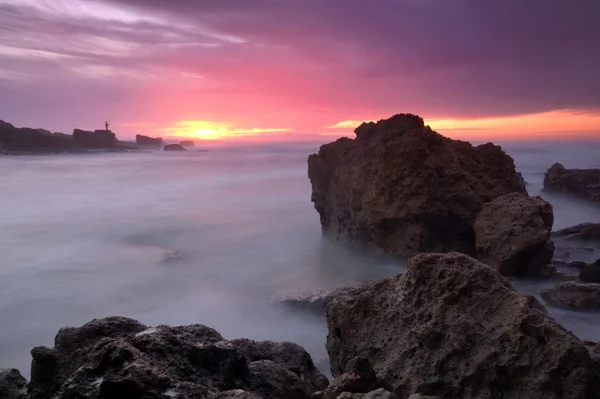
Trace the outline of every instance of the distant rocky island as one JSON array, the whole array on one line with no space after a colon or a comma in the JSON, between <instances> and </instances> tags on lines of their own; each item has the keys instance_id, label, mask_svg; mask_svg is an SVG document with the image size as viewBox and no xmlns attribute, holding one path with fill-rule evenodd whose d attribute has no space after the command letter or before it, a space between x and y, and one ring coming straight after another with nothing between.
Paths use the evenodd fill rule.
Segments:
<instances>
[{"instance_id":1,"label":"distant rocky island","mask_svg":"<svg viewBox=\"0 0 600 399\"><path fill-rule=\"evenodd\" d=\"M101 152L136 152L142 150L159 150L169 145L164 143L162 138L154 138L142 135L136 135L135 143L118 140L117 135L108 129L88 131L75 128L71 135L62 133L54 133L44 129L18 128L7 122L0 120L0 155L70 154ZM176 146L193 146L194 142L186 139Z\"/></svg>"},{"instance_id":2,"label":"distant rocky island","mask_svg":"<svg viewBox=\"0 0 600 399\"><path fill-rule=\"evenodd\" d=\"M302 346L286 342L227 340L207 325L149 327L131 319L116 317L94 320L82 326L60 329L51 348L38 346L32 350L31 381L26 381L16 369L0 369L0 397L10 399L132 398L165 399L478 399L482 398L575 399L600 399L600 343L579 339L552 318L537 297L520 295L509 282L515 279L536 279L551 283L539 295L551 306L600 313L600 224L587 223L553 232L553 207L540 197L530 197L511 157L491 142L480 146L446 138L431 130L417 115L399 114L389 119L358 126L355 140L343 138L326 145L308 158L308 174L312 187L312 200L320 218L323 233L348 245L366 246L407 260L406 273L356 286L341 287L326 293L311 293L283 299L279 305L291 311L308 312L324 317L328 328L326 343L329 370L319 369ZM545 190L576 196L598 204L599 170L568 170L556 164L546 172ZM581 260L582 252L599 260L589 263Z\"/></svg>"}]
</instances>

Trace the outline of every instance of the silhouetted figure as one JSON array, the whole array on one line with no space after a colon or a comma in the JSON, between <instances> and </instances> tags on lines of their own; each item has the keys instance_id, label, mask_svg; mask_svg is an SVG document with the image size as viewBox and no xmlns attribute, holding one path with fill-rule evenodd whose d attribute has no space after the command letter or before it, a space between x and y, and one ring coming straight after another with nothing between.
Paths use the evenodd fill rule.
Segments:
<instances>
[{"instance_id":1,"label":"silhouetted figure","mask_svg":"<svg viewBox=\"0 0 600 399\"><path fill-rule=\"evenodd\" d=\"M109 131L109 123L107 120L105 123L105 127L106 131Z\"/></svg>"}]
</instances>

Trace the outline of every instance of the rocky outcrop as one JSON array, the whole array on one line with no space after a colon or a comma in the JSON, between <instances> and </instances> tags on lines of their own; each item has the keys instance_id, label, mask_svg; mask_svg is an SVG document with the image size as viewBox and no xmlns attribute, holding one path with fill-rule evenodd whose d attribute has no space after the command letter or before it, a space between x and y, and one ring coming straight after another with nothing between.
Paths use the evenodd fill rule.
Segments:
<instances>
[{"instance_id":1,"label":"rocky outcrop","mask_svg":"<svg viewBox=\"0 0 600 399\"><path fill-rule=\"evenodd\" d=\"M544 176L544 190L558 192L568 194L591 201L595 203L600 203L600 169L567 169L562 165L557 163L550 167Z\"/></svg>"},{"instance_id":2,"label":"rocky outcrop","mask_svg":"<svg viewBox=\"0 0 600 399\"><path fill-rule=\"evenodd\" d=\"M292 344L243 340L227 341L217 331L202 325L149 328L132 319L113 317L93 321L78 328L63 328L56 336L54 348L39 347L32 349L31 381L28 386L30 399L111 398L163 398L167 397L190 398L273 398L308 399L312 393L327 386L328 380L316 371L308 354L299 346Z\"/></svg>"},{"instance_id":3,"label":"rocky outcrop","mask_svg":"<svg viewBox=\"0 0 600 399\"><path fill-rule=\"evenodd\" d=\"M579 279L584 282L591 283L600 283L600 258L594 262L582 268L581 272L579 275Z\"/></svg>"},{"instance_id":4,"label":"rocky outcrop","mask_svg":"<svg viewBox=\"0 0 600 399\"><path fill-rule=\"evenodd\" d=\"M147 136L141 135L137 134L139 135L136 135L136 144L140 146L154 147L158 147L162 146L163 142L162 138L154 138Z\"/></svg>"},{"instance_id":5,"label":"rocky outcrop","mask_svg":"<svg viewBox=\"0 0 600 399\"><path fill-rule=\"evenodd\" d=\"M74 129L73 134L73 139L76 145L87 148L94 148L99 149L112 148L117 147L118 141L115 134L108 130L103 130L87 131L79 129Z\"/></svg>"},{"instance_id":6,"label":"rocky outcrop","mask_svg":"<svg viewBox=\"0 0 600 399\"><path fill-rule=\"evenodd\" d=\"M348 292L357 287L349 286L344 286L332 290L316 292L304 294L297 294L288 296L280 300L279 304L291 310L311 313L320 316L324 316L325 314L326 308L329 304L336 296L346 292Z\"/></svg>"},{"instance_id":7,"label":"rocky outcrop","mask_svg":"<svg viewBox=\"0 0 600 399\"><path fill-rule=\"evenodd\" d=\"M552 306L577 310L600 310L600 284L596 283L584 283L573 281L565 281L551 288L545 290L541 292L541 297L545 300Z\"/></svg>"},{"instance_id":8,"label":"rocky outcrop","mask_svg":"<svg viewBox=\"0 0 600 399\"><path fill-rule=\"evenodd\" d=\"M600 223L583 223L578 225L562 229L552 233L552 237L556 240L557 239L569 240L571 241L590 242L600 244Z\"/></svg>"},{"instance_id":9,"label":"rocky outcrop","mask_svg":"<svg viewBox=\"0 0 600 399\"><path fill-rule=\"evenodd\" d=\"M476 242L477 257L481 261L493 267L505 276L542 276L550 274L554 250L554 245L551 239L551 232L554 219L552 206L540 197L530 197L524 194L512 193L496 199L484 205L482 210L477 217L474 227Z\"/></svg>"},{"instance_id":10,"label":"rocky outcrop","mask_svg":"<svg viewBox=\"0 0 600 399\"><path fill-rule=\"evenodd\" d=\"M163 149L165 151L187 151L184 147L179 144L167 144L169 145L165 145Z\"/></svg>"},{"instance_id":11,"label":"rocky outcrop","mask_svg":"<svg viewBox=\"0 0 600 399\"><path fill-rule=\"evenodd\" d=\"M76 144L71 136L58 133L52 133L44 129L16 128L12 124L0 120L0 149L8 153L58 153L68 151L74 149Z\"/></svg>"},{"instance_id":12,"label":"rocky outcrop","mask_svg":"<svg viewBox=\"0 0 600 399\"><path fill-rule=\"evenodd\" d=\"M475 238L472 225L484 204L511 192L526 193L524 179L516 172L513 159L492 143L474 147L468 143L443 137L426 126L420 116L401 114L375 123L364 123L355 130L356 139L343 138L320 147L319 153L308 157L308 174L312 187L312 201L319 214L323 232L341 241L366 243L393 255L410 255L420 252L439 252L458 251L475 255Z\"/></svg>"},{"instance_id":13,"label":"rocky outcrop","mask_svg":"<svg viewBox=\"0 0 600 399\"><path fill-rule=\"evenodd\" d=\"M182 142L181 140L179 144L184 147L193 147L195 146L195 142L191 140L183 140Z\"/></svg>"},{"instance_id":14,"label":"rocky outcrop","mask_svg":"<svg viewBox=\"0 0 600 399\"><path fill-rule=\"evenodd\" d=\"M24 377L20 374L18 370L14 369L0 369L0 398L5 399L25 399L27 394L27 382Z\"/></svg>"},{"instance_id":15,"label":"rocky outcrop","mask_svg":"<svg viewBox=\"0 0 600 399\"><path fill-rule=\"evenodd\" d=\"M349 361L357 356L368 359L376 373L378 381L401 398L417 393L448 398L481 398L485 397L526 398L596 398L600 389L600 370L584 344L540 310L541 306L535 299L523 297L494 269L463 254L444 254L422 254L410 259L405 276L383 279L334 298L327 310L328 331L327 346L334 376L342 375Z\"/></svg>"},{"instance_id":16,"label":"rocky outcrop","mask_svg":"<svg viewBox=\"0 0 600 399\"><path fill-rule=\"evenodd\" d=\"M588 263L596 260L600 258L600 224L590 223L585 223L556 231L551 234L556 247L555 256L555 263L558 261L566 263L571 267L582 268L586 267Z\"/></svg>"}]
</instances>

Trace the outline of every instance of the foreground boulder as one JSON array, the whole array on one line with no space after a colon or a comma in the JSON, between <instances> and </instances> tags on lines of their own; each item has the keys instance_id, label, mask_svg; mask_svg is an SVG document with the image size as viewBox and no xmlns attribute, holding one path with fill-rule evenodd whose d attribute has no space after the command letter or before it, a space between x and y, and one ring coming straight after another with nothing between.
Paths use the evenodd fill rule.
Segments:
<instances>
[{"instance_id":1,"label":"foreground boulder","mask_svg":"<svg viewBox=\"0 0 600 399\"><path fill-rule=\"evenodd\" d=\"M553 306L576 310L600 310L600 284L596 283L585 283L573 281L565 281L551 288L545 290L541 292L541 297Z\"/></svg>"},{"instance_id":2,"label":"foreground boulder","mask_svg":"<svg viewBox=\"0 0 600 399\"><path fill-rule=\"evenodd\" d=\"M32 363L29 393L31 399L103 398L162 398L174 397L187 399L198 398L287 398L308 399L313 392L326 386L328 380L317 372L308 354L299 346L292 344L243 340L227 341L216 331L203 325L149 328L132 319L114 317L92 321L79 328L63 328L56 336L54 348L39 347L32 350Z\"/></svg>"},{"instance_id":3,"label":"foreground boulder","mask_svg":"<svg viewBox=\"0 0 600 399\"><path fill-rule=\"evenodd\" d=\"M142 146L154 147L158 147L162 146L163 142L162 138L154 138L147 136L141 135L137 134L139 135L136 135L136 144Z\"/></svg>"},{"instance_id":4,"label":"foreground boulder","mask_svg":"<svg viewBox=\"0 0 600 399\"><path fill-rule=\"evenodd\" d=\"M554 219L552 206L540 197L531 197L518 193L513 193L498 198L483 206L483 210L479 214L474 225L477 255L479 260L493 267L505 276L542 276L550 274L554 251L554 245L551 239L551 232Z\"/></svg>"},{"instance_id":5,"label":"foreground boulder","mask_svg":"<svg viewBox=\"0 0 600 399\"><path fill-rule=\"evenodd\" d=\"M381 384L402 398L417 393L445 398L597 398L600 394L600 371L585 344L543 312L536 300L519 295L502 276L490 267L461 253L419 255L409 260L405 276L383 279L334 298L327 310L328 330L327 346L334 376L342 374L349 361L357 356L369 359Z\"/></svg>"},{"instance_id":6,"label":"foreground boulder","mask_svg":"<svg viewBox=\"0 0 600 399\"><path fill-rule=\"evenodd\" d=\"M544 179L544 190L558 192L573 195L596 203L600 203L600 169L566 169L561 163L555 163L546 173Z\"/></svg>"},{"instance_id":7,"label":"foreground boulder","mask_svg":"<svg viewBox=\"0 0 600 399\"><path fill-rule=\"evenodd\" d=\"M27 382L17 369L0 369L0 398L5 399L25 399L27 392Z\"/></svg>"},{"instance_id":8,"label":"foreground boulder","mask_svg":"<svg viewBox=\"0 0 600 399\"><path fill-rule=\"evenodd\" d=\"M169 145L165 145L163 149L165 151L187 151L182 145L178 144L167 144Z\"/></svg>"},{"instance_id":9,"label":"foreground boulder","mask_svg":"<svg viewBox=\"0 0 600 399\"><path fill-rule=\"evenodd\" d=\"M312 187L312 201L319 214L323 232L341 241L364 243L380 249L389 254L405 256L421 252L442 252L457 251L475 255L474 221L484 204L504 195L514 192L526 194L524 179L516 172L513 159L496 146L490 143L475 147L468 143L443 137L426 126L420 117L409 114L402 114L374 123L364 123L355 130L356 139L343 138L320 147L319 153L308 157L308 174Z\"/></svg>"}]
</instances>

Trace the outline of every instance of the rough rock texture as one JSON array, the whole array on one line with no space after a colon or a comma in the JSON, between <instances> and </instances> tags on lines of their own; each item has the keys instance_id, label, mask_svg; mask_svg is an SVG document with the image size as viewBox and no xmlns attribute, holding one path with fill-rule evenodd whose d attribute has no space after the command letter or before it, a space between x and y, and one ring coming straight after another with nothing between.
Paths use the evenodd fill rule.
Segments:
<instances>
[{"instance_id":1,"label":"rough rock texture","mask_svg":"<svg viewBox=\"0 0 600 399\"><path fill-rule=\"evenodd\" d=\"M326 291L316 292L305 294L290 295L280 300L279 303L283 306L292 310L307 312L320 316L324 316L325 314L326 308L333 299L336 296L356 288L352 286L345 286Z\"/></svg>"},{"instance_id":2,"label":"rough rock texture","mask_svg":"<svg viewBox=\"0 0 600 399\"><path fill-rule=\"evenodd\" d=\"M17 369L0 369L0 399L25 399L27 392L27 382Z\"/></svg>"},{"instance_id":3,"label":"rough rock texture","mask_svg":"<svg viewBox=\"0 0 600 399\"><path fill-rule=\"evenodd\" d=\"M503 195L514 192L527 193L522 175L516 172L513 159L492 143L475 147L468 143L445 138L424 125L420 117L409 114L401 114L375 123L364 123L355 130L356 139L343 138L320 147L319 153L308 157L308 175L312 185L312 201L319 214L323 232L339 240L361 243L373 246L393 255L410 255L420 252L441 252L458 251L470 254L475 254L474 220L484 204Z\"/></svg>"},{"instance_id":4,"label":"rough rock texture","mask_svg":"<svg viewBox=\"0 0 600 399\"><path fill-rule=\"evenodd\" d=\"M552 206L540 197L532 197L519 193L511 193L496 199L484 205L482 210L477 217L474 227L476 239L477 256L479 260L495 268L504 276L539 276L548 275L548 267L552 262L554 251L554 244L550 238L554 219Z\"/></svg>"},{"instance_id":5,"label":"rough rock texture","mask_svg":"<svg viewBox=\"0 0 600 399\"><path fill-rule=\"evenodd\" d=\"M541 292L541 297L553 306L571 309L586 310L600 310L600 284L596 283L582 283L574 281L565 281L551 288L545 290Z\"/></svg>"},{"instance_id":6,"label":"rough rock texture","mask_svg":"<svg viewBox=\"0 0 600 399\"><path fill-rule=\"evenodd\" d=\"M181 140L179 144L184 147L193 147L195 146L195 142L191 140L183 140L182 142Z\"/></svg>"},{"instance_id":7,"label":"rough rock texture","mask_svg":"<svg viewBox=\"0 0 600 399\"><path fill-rule=\"evenodd\" d=\"M187 151L184 147L179 144L167 144L169 145L165 145L163 149L165 151Z\"/></svg>"},{"instance_id":8,"label":"rough rock texture","mask_svg":"<svg viewBox=\"0 0 600 399\"><path fill-rule=\"evenodd\" d=\"M382 388L366 393L353 393L345 392L336 398L338 399L399 399L398 396Z\"/></svg>"},{"instance_id":9,"label":"rough rock texture","mask_svg":"<svg viewBox=\"0 0 600 399\"><path fill-rule=\"evenodd\" d=\"M245 340L227 341L216 331L203 325L149 328L132 319L114 317L92 321L79 328L63 328L56 336L54 348L39 347L32 350L31 380L29 388L30 399L69 399L73 398L106 399L132 398L147 399L175 397L182 399L203 398L211 399L222 393L221 398L252 398L251 394L264 399L288 398L306 399L316 390L312 388L313 381L323 381L306 352L296 345L270 342L263 343ZM235 390L248 391L243 393Z\"/></svg>"},{"instance_id":10,"label":"rough rock texture","mask_svg":"<svg viewBox=\"0 0 600 399\"><path fill-rule=\"evenodd\" d=\"M579 275L579 279L584 282L591 283L600 283L600 259L595 261L595 262L585 266Z\"/></svg>"},{"instance_id":11,"label":"rough rock texture","mask_svg":"<svg viewBox=\"0 0 600 399\"><path fill-rule=\"evenodd\" d=\"M383 279L334 298L327 310L328 330L327 346L334 376L341 374L349 360L357 356L367 358L373 366L381 383L403 399L414 393L450 398L597 398L600 394L600 370L583 343L531 303L531 299L519 295L502 276L490 267L462 254L422 254L410 259L405 276Z\"/></svg>"},{"instance_id":12,"label":"rough rock texture","mask_svg":"<svg viewBox=\"0 0 600 399\"><path fill-rule=\"evenodd\" d=\"M163 142L162 138L153 138L148 136L140 135L136 135L136 144L142 146L147 146L158 147L162 146Z\"/></svg>"},{"instance_id":13,"label":"rough rock texture","mask_svg":"<svg viewBox=\"0 0 600 399\"><path fill-rule=\"evenodd\" d=\"M106 130L85 131L78 129L74 129L73 134L73 139L76 144L88 148L96 148L100 149L117 147L118 143L116 136L113 132Z\"/></svg>"},{"instance_id":14,"label":"rough rock texture","mask_svg":"<svg viewBox=\"0 0 600 399\"><path fill-rule=\"evenodd\" d=\"M600 203L600 169L567 169L562 165L556 162L546 173L544 179L544 190L558 192L573 195L596 203Z\"/></svg>"},{"instance_id":15,"label":"rough rock texture","mask_svg":"<svg viewBox=\"0 0 600 399\"><path fill-rule=\"evenodd\" d=\"M236 390L227 391L223 392L218 395L217 395L216 399L263 399L259 396L254 394L240 389L236 389Z\"/></svg>"}]
</instances>

